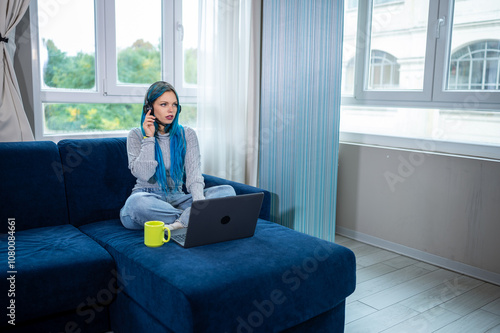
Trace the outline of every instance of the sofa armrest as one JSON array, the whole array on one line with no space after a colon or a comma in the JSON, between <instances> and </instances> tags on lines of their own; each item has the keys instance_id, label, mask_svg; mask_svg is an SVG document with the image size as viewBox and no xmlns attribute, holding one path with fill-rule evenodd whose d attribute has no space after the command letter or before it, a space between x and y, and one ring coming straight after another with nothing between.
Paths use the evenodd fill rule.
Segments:
<instances>
[{"instance_id":1,"label":"sofa armrest","mask_svg":"<svg viewBox=\"0 0 500 333\"><path fill-rule=\"evenodd\" d=\"M237 195L243 194L260 193L260 192L264 193L264 197L260 213L259 218L270 221L271 203L271 192L260 188L229 180L209 175L203 174L204 179L206 188L221 185L231 185L234 189Z\"/></svg>"}]
</instances>

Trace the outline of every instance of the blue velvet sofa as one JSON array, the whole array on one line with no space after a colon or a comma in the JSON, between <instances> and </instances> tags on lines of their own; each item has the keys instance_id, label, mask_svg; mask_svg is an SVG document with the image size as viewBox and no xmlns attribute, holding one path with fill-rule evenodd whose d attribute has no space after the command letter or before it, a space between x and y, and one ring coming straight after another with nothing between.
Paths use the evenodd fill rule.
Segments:
<instances>
[{"instance_id":1,"label":"blue velvet sofa","mask_svg":"<svg viewBox=\"0 0 500 333\"><path fill-rule=\"evenodd\" d=\"M119 220L119 210L130 193L135 181L127 167L126 138L109 138L49 142L0 143L0 250L2 254L1 287L3 312L0 332L221 332L344 332L345 298L355 289L355 258L351 251L336 244L297 232L270 221L270 193L261 189L205 175L206 187L230 183L238 194L264 191L265 197L255 235L249 238L187 249L170 242L159 248L148 248L143 243L143 232L124 229Z\"/></svg>"}]
</instances>

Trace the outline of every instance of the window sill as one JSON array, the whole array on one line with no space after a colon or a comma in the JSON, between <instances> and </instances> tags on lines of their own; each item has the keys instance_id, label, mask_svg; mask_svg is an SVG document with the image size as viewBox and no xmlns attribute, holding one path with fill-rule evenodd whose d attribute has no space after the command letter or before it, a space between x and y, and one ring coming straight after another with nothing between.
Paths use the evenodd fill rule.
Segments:
<instances>
[{"instance_id":1,"label":"window sill","mask_svg":"<svg viewBox=\"0 0 500 333\"><path fill-rule=\"evenodd\" d=\"M113 131L111 132L94 132L86 133L82 132L78 133L72 133L50 134L46 134L36 138L36 140L45 141L52 141L56 143L62 140L67 139L86 139L105 138L126 137L130 131Z\"/></svg>"},{"instance_id":2,"label":"window sill","mask_svg":"<svg viewBox=\"0 0 500 333\"><path fill-rule=\"evenodd\" d=\"M391 149L406 149L410 150L423 151L429 154L434 154L452 156L464 158L476 159L500 162L500 147L496 145L479 144L434 140L422 138L411 138L381 135L347 132L340 132L340 143L379 147Z\"/></svg>"}]
</instances>

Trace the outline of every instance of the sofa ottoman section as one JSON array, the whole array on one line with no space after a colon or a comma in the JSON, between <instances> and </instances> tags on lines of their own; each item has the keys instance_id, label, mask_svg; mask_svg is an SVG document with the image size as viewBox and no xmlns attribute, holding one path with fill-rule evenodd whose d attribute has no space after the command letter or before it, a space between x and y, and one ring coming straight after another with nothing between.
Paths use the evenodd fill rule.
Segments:
<instances>
[{"instance_id":1,"label":"sofa ottoman section","mask_svg":"<svg viewBox=\"0 0 500 333\"><path fill-rule=\"evenodd\" d=\"M171 242L159 248L147 248L143 242L143 232L124 229L118 219L81 226L81 230L104 246L116 261L119 273L129 277L122 291L131 303L163 325L166 331L182 332L280 332L312 319L335 308L343 314L345 298L355 289L355 256L349 249L292 230L265 220L259 220L255 235L249 238L186 249ZM132 320L135 313L129 313L122 318L122 323Z\"/></svg>"}]
</instances>

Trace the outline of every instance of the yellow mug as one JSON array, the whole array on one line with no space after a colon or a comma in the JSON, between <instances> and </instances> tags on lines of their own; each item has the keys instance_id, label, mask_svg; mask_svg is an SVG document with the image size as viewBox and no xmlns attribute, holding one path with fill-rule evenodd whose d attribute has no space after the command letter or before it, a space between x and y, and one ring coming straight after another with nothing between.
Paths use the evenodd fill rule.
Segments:
<instances>
[{"instance_id":1,"label":"yellow mug","mask_svg":"<svg viewBox=\"0 0 500 333\"><path fill-rule=\"evenodd\" d=\"M164 243L169 242L171 234L169 228L165 226L164 222L158 221L147 221L144 226L144 242L146 246L151 247L161 247ZM164 234L165 229L168 231L168 237L165 241Z\"/></svg>"}]
</instances>

